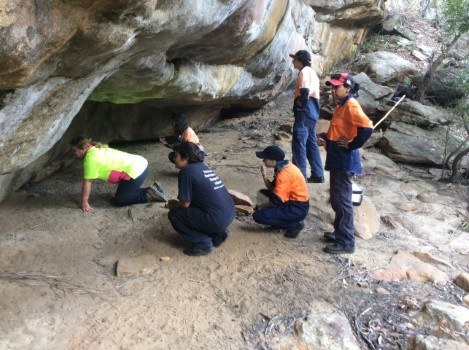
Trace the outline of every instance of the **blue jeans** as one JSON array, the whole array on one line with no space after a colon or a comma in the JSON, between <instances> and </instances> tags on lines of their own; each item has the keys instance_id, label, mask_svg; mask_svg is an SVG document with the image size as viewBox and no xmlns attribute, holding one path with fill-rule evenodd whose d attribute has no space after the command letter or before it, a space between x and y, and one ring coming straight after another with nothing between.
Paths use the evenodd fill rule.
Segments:
<instances>
[{"instance_id":1,"label":"blue jeans","mask_svg":"<svg viewBox=\"0 0 469 350\"><path fill-rule=\"evenodd\" d=\"M272 226L279 229L290 230L295 229L298 223L306 218L309 208L309 202L304 202L290 201L277 206L265 208L257 210L253 215L254 221L260 224ZM270 198L272 191L266 190L260 190Z\"/></svg>"},{"instance_id":2,"label":"blue jeans","mask_svg":"<svg viewBox=\"0 0 469 350\"><path fill-rule=\"evenodd\" d=\"M332 208L335 213L334 226L334 230L336 238L336 242L346 248L351 250L355 247L354 224L354 214L352 200L352 182L351 180L352 174L348 171L336 169L332 169L330 172L330 200Z\"/></svg>"},{"instance_id":3,"label":"blue jeans","mask_svg":"<svg viewBox=\"0 0 469 350\"><path fill-rule=\"evenodd\" d=\"M139 188L143 183L147 177L149 172L149 167L147 167L142 174L138 177L134 179L120 181L115 194L114 199L114 203L118 206L123 206L135 204L140 203L147 203L148 201L146 195L147 188Z\"/></svg>"},{"instance_id":4,"label":"blue jeans","mask_svg":"<svg viewBox=\"0 0 469 350\"><path fill-rule=\"evenodd\" d=\"M307 159L311 169L311 177L323 177L324 175L320 154L316 139L316 125L317 121L307 117L305 111L297 111L293 128L292 153L292 161L301 171L306 180L307 178Z\"/></svg>"},{"instance_id":5,"label":"blue jeans","mask_svg":"<svg viewBox=\"0 0 469 350\"><path fill-rule=\"evenodd\" d=\"M189 242L202 248L208 248L212 247L212 238L218 234L222 233L226 230L233 220L235 215L235 211L229 214L224 213L218 217L214 217L208 214L196 207L189 207L187 208L175 208L170 210L168 214L168 218L173 228Z\"/></svg>"}]
</instances>

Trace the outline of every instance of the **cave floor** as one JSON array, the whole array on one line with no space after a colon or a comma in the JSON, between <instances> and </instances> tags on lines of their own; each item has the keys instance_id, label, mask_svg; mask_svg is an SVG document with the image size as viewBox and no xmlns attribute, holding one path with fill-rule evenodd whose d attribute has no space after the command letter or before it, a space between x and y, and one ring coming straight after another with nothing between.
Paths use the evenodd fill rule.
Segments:
<instances>
[{"instance_id":1,"label":"cave floor","mask_svg":"<svg viewBox=\"0 0 469 350\"><path fill-rule=\"evenodd\" d=\"M372 271L385 266L396 251L426 247L435 254L451 261L453 268L446 271L452 276L469 265L468 251L459 244L467 234L458 223L434 217L439 208L434 206L415 213L412 220L402 221L400 230L383 226L373 239L367 241L357 238L357 252L352 256L332 256L323 252L323 232L331 229L330 219L315 214L313 207L306 221L306 227L296 240L285 239L281 232L270 231L254 223L250 216L238 216L230 228L232 235L221 247L204 257L188 257L181 252L187 245L173 230L166 217L167 210L162 203L145 204L119 208L109 205L115 187L94 181L90 203L94 208L94 213L83 213L79 207L81 188L81 164L77 160L73 165L30 187L16 191L0 207L0 349L272 349L276 337L294 337L294 321L304 316L313 301L324 300L346 314L363 348L367 349L365 327L371 316L381 322L383 350L404 347L406 336L415 331L386 323L385 316L398 324L406 322L409 295L418 304L431 297L459 304L461 292L449 282L445 285L409 281L379 282L371 278ZM206 163L214 169L228 188L243 192L255 200L255 192L263 186L259 169L261 162L253 153L275 142L272 134L281 124L292 124L291 95L284 94L263 109L235 118L222 120L198 133L208 153ZM168 150L161 144L144 143L121 146L124 150L146 156L152 168L147 184L157 179L175 198L177 194L177 170L167 160ZM147 254L155 256L157 267L154 272L140 276L116 277L116 261ZM454 218L466 213L461 192L432 180L413 178L427 188L446 191L441 204ZM383 174L369 172L361 179L365 195L382 181ZM312 202L319 195L328 195L328 182L308 185ZM401 212L383 212L387 198L381 195L373 198L380 214L392 215L399 221ZM431 225L438 236L415 234L423 225ZM389 296L376 293L378 286L389 290ZM280 145L289 152L289 143L281 140ZM397 194L405 200L406 193Z\"/></svg>"}]
</instances>

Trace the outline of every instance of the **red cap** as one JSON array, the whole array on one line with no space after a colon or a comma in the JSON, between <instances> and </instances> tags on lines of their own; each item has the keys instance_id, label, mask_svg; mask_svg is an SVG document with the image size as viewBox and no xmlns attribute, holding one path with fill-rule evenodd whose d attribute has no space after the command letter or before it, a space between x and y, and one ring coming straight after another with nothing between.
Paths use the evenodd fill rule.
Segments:
<instances>
[{"instance_id":1,"label":"red cap","mask_svg":"<svg viewBox=\"0 0 469 350\"><path fill-rule=\"evenodd\" d=\"M352 76L347 73L341 73L339 74L334 74L332 75L330 80L325 83L328 86L339 86L344 85L349 87L353 89L354 85L355 87L355 82Z\"/></svg>"}]
</instances>

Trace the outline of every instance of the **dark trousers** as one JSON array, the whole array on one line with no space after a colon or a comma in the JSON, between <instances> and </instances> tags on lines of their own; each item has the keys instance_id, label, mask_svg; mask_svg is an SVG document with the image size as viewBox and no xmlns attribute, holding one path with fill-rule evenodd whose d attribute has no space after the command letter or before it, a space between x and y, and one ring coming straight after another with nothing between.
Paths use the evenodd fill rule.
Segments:
<instances>
[{"instance_id":1,"label":"dark trousers","mask_svg":"<svg viewBox=\"0 0 469 350\"><path fill-rule=\"evenodd\" d=\"M309 210L309 202L302 202L291 201L277 205L274 207L270 207L257 210L253 215L254 221L260 224L273 226L273 227L286 230L290 230L295 229L297 224L301 221L305 219ZM262 190L262 192L270 198L272 191Z\"/></svg>"},{"instance_id":2,"label":"dark trousers","mask_svg":"<svg viewBox=\"0 0 469 350\"><path fill-rule=\"evenodd\" d=\"M174 229L188 241L203 248L207 248L212 247L212 242L211 238L222 233L226 230L233 220L235 215L235 211L214 217L204 212L200 209L196 207L189 207L187 208L175 208L169 211L168 216L170 222Z\"/></svg>"},{"instance_id":3,"label":"dark trousers","mask_svg":"<svg viewBox=\"0 0 469 350\"><path fill-rule=\"evenodd\" d=\"M335 213L334 226L334 230L336 238L336 242L348 249L354 249L355 245L354 226L354 214L352 200L352 174L347 171L334 169L330 171L330 199L332 208Z\"/></svg>"},{"instance_id":4,"label":"dark trousers","mask_svg":"<svg viewBox=\"0 0 469 350\"><path fill-rule=\"evenodd\" d=\"M324 175L320 154L316 139L316 125L317 121L306 117L304 112L298 111L295 120L293 128L292 153L292 161L301 171L306 179L308 178L307 173L307 161L309 162L311 170L311 177L323 177Z\"/></svg>"},{"instance_id":5,"label":"dark trousers","mask_svg":"<svg viewBox=\"0 0 469 350\"><path fill-rule=\"evenodd\" d=\"M134 179L120 181L115 194L114 199L114 203L118 206L123 206L135 204L140 203L147 203L146 188L139 188L143 183L147 177L149 172L149 167L147 167L143 173L138 177Z\"/></svg>"}]
</instances>

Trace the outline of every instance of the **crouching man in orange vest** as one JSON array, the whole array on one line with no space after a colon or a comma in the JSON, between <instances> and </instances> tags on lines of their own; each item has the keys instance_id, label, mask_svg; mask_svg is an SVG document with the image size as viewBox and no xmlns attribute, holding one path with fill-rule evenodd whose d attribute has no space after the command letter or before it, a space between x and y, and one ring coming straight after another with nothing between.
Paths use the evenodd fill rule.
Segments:
<instances>
[{"instance_id":1,"label":"crouching man in orange vest","mask_svg":"<svg viewBox=\"0 0 469 350\"><path fill-rule=\"evenodd\" d=\"M263 159L264 164L261 168L261 172L266 188L260 191L270 199L268 206L258 210L252 215L255 222L265 225L269 225L277 229L282 229L286 231L284 235L287 238L296 238L304 227L304 219L306 218L309 208L309 198L306 180L299 168L285 159L285 154L283 150L277 146L269 146L260 152L256 152L257 157ZM270 181L266 175L266 168L274 168L274 180Z\"/></svg>"}]
</instances>

